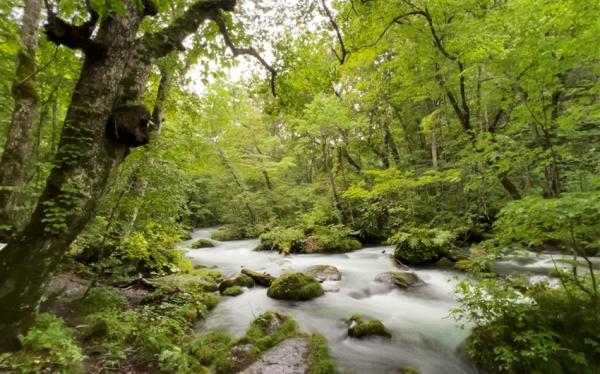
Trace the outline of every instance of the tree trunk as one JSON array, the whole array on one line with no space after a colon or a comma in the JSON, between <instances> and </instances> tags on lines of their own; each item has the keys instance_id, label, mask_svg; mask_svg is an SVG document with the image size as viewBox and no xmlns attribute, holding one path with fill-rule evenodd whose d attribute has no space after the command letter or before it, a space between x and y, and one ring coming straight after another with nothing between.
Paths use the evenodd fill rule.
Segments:
<instances>
[{"instance_id":1,"label":"tree trunk","mask_svg":"<svg viewBox=\"0 0 600 374\"><path fill-rule=\"evenodd\" d=\"M147 110L138 106L126 106L141 100L146 88L147 73L157 59L180 47L183 39L196 30L203 21L220 9L233 10L235 0L198 1L189 7L183 15L162 31L146 35L135 40L143 15L133 1L126 1L127 9L123 15L106 15L93 41L87 40L75 47L84 49L85 60L68 109L52 171L29 223L0 252L0 351L14 350L19 347L18 335L25 332L35 318L46 283L70 244L83 229L95 212L99 199L131 147L147 143ZM46 29L50 37L52 30L51 17ZM56 39L52 41L72 47Z\"/></svg>"},{"instance_id":2,"label":"tree trunk","mask_svg":"<svg viewBox=\"0 0 600 374\"><path fill-rule=\"evenodd\" d=\"M2 157L0 163L0 241L8 236L18 226L17 215L21 192L27 181L28 160L31 154L33 142L33 124L39 112L39 98L37 94L35 81L36 53L38 39L41 10L41 0L25 0L20 38L21 42L21 48L17 56L16 69L16 76L12 86L12 93L14 100L14 109L12 115L11 123Z\"/></svg>"}]
</instances>

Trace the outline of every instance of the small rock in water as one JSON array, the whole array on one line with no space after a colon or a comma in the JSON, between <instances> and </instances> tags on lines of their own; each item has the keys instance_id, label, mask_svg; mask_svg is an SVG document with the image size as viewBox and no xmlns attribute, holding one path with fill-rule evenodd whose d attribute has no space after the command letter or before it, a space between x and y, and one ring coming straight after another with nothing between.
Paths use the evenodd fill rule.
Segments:
<instances>
[{"instance_id":1,"label":"small rock in water","mask_svg":"<svg viewBox=\"0 0 600 374\"><path fill-rule=\"evenodd\" d=\"M423 284L422 280L414 273L410 272L385 272L378 274L375 278L375 282L387 284L387 285L404 289L415 286Z\"/></svg>"},{"instance_id":2,"label":"small rock in water","mask_svg":"<svg viewBox=\"0 0 600 374\"><path fill-rule=\"evenodd\" d=\"M389 331L381 321L377 320L365 320L362 316L358 315L353 315L348 322L349 322L348 332L348 336L355 338L365 338L371 336L378 336L388 338L392 337Z\"/></svg>"},{"instance_id":3,"label":"small rock in water","mask_svg":"<svg viewBox=\"0 0 600 374\"><path fill-rule=\"evenodd\" d=\"M320 282L329 281L337 281L341 280L342 276L340 271L335 266L329 265L316 265L309 267L305 272L310 275L316 279Z\"/></svg>"}]
</instances>

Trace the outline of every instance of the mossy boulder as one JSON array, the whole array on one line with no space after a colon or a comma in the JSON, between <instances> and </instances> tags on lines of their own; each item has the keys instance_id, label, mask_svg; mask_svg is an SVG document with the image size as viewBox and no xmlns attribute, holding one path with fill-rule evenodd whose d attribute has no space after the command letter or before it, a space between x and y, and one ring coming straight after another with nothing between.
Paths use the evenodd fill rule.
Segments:
<instances>
[{"instance_id":1,"label":"mossy boulder","mask_svg":"<svg viewBox=\"0 0 600 374\"><path fill-rule=\"evenodd\" d=\"M342 276L340 271L335 266L329 265L315 265L308 268L305 273L313 277L321 282L328 281L337 281L341 280Z\"/></svg>"},{"instance_id":2,"label":"mossy boulder","mask_svg":"<svg viewBox=\"0 0 600 374\"><path fill-rule=\"evenodd\" d=\"M377 275L374 280L379 283L384 283L394 287L405 289L411 287L423 284L421 280L415 273L409 272L385 272Z\"/></svg>"},{"instance_id":3,"label":"mossy boulder","mask_svg":"<svg viewBox=\"0 0 600 374\"><path fill-rule=\"evenodd\" d=\"M348 336L351 337L360 339L372 336L376 336L388 338L391 338L391 334L382 322L378 320L365 320L362 316L358 315L353 315L348 321Z\"/></svg>"},{"instance_id":4,"label":"mossy boulder","mask_svg":"<svg viewBox=\"0 0 600 374\"><path fill-rule=\"evenodd\" d=\"M299 253L303 252L305 234L303 230L298 228L279 228L269 231L260 235L260 243L256 250L259 251L276 251L284 254L295 253Z\"/></svg>"},{"instance_id":5,"label":"mossy boulder","mask_svg":"<svg viewBox=\"0 0 600 374\"><path fill-rule=\"evenodd\" d=\"M259 233L255 227L251 226L241 226L231 225L223 227L212 233L211 239L221 241L228 241L250 239L258 237Z\"/></svg>"},{"instance_id":6,"label":"mossy boulder","mask_svg":"<svg viewBox=\"0 0 600 374\"><path fill-rule=\"evenodd\" d=\"M400 231L394 234L387 242L396 246L394 256L400 262L407 265L422 265L435 263L443 257L448 255L449 251L453 246L455 235L448 231L436 229L420 228L411 228L404 231Z\"/></svg>"},{"instance_id":7,"label":"mossy boulder","mask_svg":"<svg viewBox=\"0 0 600 374\"><path fill-rule=\"evenodd\" d=\"M323 295L324 291L319 282L314 278L308 275L301 273L288 273L281 276L274 281L269 288L267 294L270 297L275 299L292 300L296 300L300 301L309 300Z\"/></svg>"},{"instance_id":8,"label":"mossy boulder","mask_svg":"<svg viewBox=\"0 0 600 374\"><path fill-rule=\"evenodd\" d=\"M207 248L214 247L214 243L211 241L207 239L199 239L192 243L191 248L194 249Z\"/></svg>"},{"instance_id":9,"label":"mossy boulder","mask_svg":"<svg viewBox=\"0 0 600 374\"><path fill-rule=\"evenodd\" d=\"M325 253L346 252L356 250L361 248L360 242L351 236L351 230L343 226L313 226L305 227L278 228L262 234L260 237L261 242L255 250L268 250L277 251L284 254L295 253Z\"/></svg>"},{"instance_id":10,"label":"mossy boulder","mask_svg":"<svg viewBox=\"0 0 600 374\"><path fill-rule=\"evenodd\" d=\"M249 276L245 274L241 274L236 277L224 280L219 285L219 291L223 293L227 289L234 287L234 286L251 288L255 286L254 280Z\"/></svg>"},{"instance_id":11,"label":"mossy boulder","mask_svg":"<svg viewBox=\"0 0 600 374\"><path fill-rule=\"evenodd\" d=\"M242 287L238 286L233 286L224 290L222 293L225 296L237 296L243 293L243 291Z\"/></svg>"},{"instance_id":12,"label":"mossy boulder","mask_svg":"<svg viewBox=\"0 0 600 374\"><path fill-rule=\"evenodd\" d=\"M446 268L450 268L454 267L454 262L446 257L442 257L442 258L438 260L435 264L436 266Z\"/></svg>"},{"instance_id":13,"label":"mossy boulder","mask_svg":"<svg viewBox=\"0 0 600 374\"><path fill-rule=\"evenodd\" d=\"M249 277L253 280L255 284L265 287L269 287L275 279L275 277L274 277L269 274L264 272L262 273L258 272L245 268L241 271L243 275L245 275Z\"/></svg>"}]
</instances>

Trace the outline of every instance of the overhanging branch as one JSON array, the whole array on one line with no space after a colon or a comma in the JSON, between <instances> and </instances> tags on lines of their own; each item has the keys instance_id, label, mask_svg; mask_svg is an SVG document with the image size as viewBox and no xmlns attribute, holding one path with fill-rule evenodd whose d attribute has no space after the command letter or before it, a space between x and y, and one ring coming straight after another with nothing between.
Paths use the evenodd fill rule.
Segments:
<instances>
[{"instance_id":1,"label":"overhanging branch","mask_svg":"<svg viewBox=\"0 0 600 374\"><path fill-rule=\"evenodd\" d=\"M226 45L232 52L235 57L242 55L246 55L254 57L264 68L268 70L271 76L270 83L271 91L273 96L276 96L276 82L277 72L255 49L250 47L242 48L236 47L232 41L225 23L222 17L217 13L210 17L216 24L223 38Z\"/></svg>"}]
</instances>

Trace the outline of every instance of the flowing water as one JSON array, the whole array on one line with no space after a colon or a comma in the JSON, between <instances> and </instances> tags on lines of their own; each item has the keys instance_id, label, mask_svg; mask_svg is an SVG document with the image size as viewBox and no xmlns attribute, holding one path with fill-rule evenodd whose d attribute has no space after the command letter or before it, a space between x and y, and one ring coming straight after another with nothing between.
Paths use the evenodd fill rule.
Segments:
<instances>
[{"instance_id":1,"label":"flowing water","mask_svg":"<svg viewBox=\"0 0 600 374\"><path fill-rule=\"evenodd\" d=\"M461 344L469 333L457 327L456 323L448 317L450 310L456 306L453 291L458 273L451 270L431 269L414 269L425 285L408 290L392 290L373 281L378 273L396 270L389 257L393 251L393 247L385 246L365 248L351 253L326 255L320 254L282 256L274 252L253 252L258 240L218 242L216 247L189 251L188 255L196 264L210 267L217 266L225 276L235 276L244 267L259 271L265 271L275 276L287 271L302 271L313 265L334 265L342 272L342 280L323 285L338 292L326 292L324 296L311 301L297 302L275 300L266 296L266 289L259 287L248 290L238 297L225 297L202 325L202 329L220 329L236 336L242 336L252 320L265 311L277 310L295 317L303 331L320 333L327 339L331 353L341 373L392 373L396 368L411 367L419 369L420 373L476 373L477 371L461 352ZM363 340L348 338L346 325L343 320L356 313L381 320L393 334L392 340L376 338ZM203 229L195 232L192 240L183 243L184 246L200 238L209 238L212 229Z\"/></svg>"}]
</instances>

